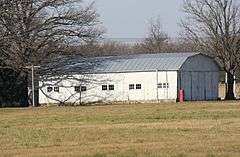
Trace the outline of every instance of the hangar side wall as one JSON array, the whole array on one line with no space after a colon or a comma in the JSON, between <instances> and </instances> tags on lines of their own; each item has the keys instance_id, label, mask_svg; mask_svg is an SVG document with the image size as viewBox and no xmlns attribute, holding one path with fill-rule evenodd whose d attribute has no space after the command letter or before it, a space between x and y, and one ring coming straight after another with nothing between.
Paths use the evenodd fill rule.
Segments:
<instances>
[{"instance_id":1,"label":"hangar side wall","mask_svg":"<svg viewBox=\"0 0 240 157\"><path fill-rule=\"evenodd\" d=\"M102 102L125 101L147 101L168 100L177 100L177 71L170 71L168 72L144 72L122 73L94 74L82 75L74 75L69 77L61 78L56 78L51 80L39 82L40 89L39 94L39 98L40 104L57 103L63 102L68 103L91 102ZM76 92L74 87L79 85L88 87L85 92ZM48 87L59 87L59 92L55 92L54 90L50 92L46 91ZM168 88L158 88L157 84L167 85L168 83ZM108 85L108 90L102 90L102 85ZM109 90L109 84L110 85L114 85L114 90ZM129 87L130 84L134 84L134 89L130 90ZM136 84L141 84L141 89L136 89Z\"/></svg>"},{"instance_id":2,"label":"hangar side wall","mask_svg":"<svg viewBox=\"0 0 240 157\"><path fill-rule=\"evenodd\" d=\"M212 59L206 56L202 55L195 55L197 56L190 57L183 65L180 71L179 72L178 89L184 89L185 96L185 100L214 100L218 99L218 95L219 71L220 69L216 62Z\"/></svg>"}]
</instances>

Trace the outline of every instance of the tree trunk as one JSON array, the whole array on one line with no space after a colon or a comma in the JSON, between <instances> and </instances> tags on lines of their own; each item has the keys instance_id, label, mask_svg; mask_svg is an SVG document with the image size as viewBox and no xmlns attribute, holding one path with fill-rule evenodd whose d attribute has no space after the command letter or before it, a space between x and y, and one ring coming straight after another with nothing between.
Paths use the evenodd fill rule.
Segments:
<instances>
[{"instance_id":1,"label":"tree trunk","mask_svg":"<svg viewBox=\"0 0 240 157\"><path fill-rule=\"evenodd\" d=\"M225 99L228 100L235 100L234 89L234 74L230 73L232 72L227 72L227 83L226 86L227 86L226 90L227 88L226 95Z\"/></svg>"}]
</instances>

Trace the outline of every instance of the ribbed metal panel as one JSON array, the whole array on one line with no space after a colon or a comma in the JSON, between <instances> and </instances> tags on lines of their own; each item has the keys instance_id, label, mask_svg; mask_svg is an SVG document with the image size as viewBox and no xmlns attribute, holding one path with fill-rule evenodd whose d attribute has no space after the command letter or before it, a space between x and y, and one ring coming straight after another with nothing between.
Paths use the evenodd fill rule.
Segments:
<instances>
[{"instance_id":1,"label":"ribbed metal panel","mask_svg":"<svg viewBox=\"0 0 240 157\"><path fill-rule=\"evenodd\" d=\"M132 72L149 71L153 71L157 70L162 71L166 71L179 70L186 60L190 57L196 55L200 54L198 53L161 53L157 54L146 54L134 55L122 56L100 57L83 59L82 57L77 57L69 59L64 58L66 59L60 63L63 65L58 67L58 69L64 70L66 72L77 72L100 73L104 73L127 72Z\"/></svg>"}]
</instances>

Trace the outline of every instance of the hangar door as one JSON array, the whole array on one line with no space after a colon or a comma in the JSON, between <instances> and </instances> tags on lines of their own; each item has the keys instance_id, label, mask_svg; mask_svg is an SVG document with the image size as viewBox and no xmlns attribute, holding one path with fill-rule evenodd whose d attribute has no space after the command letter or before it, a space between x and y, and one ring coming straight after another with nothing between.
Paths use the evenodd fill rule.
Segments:
<instances>
[{"instance_id":1,"label":"hangar door","mask_svg":"<svg viewBox=\"0 0 240 157\"><path fill-rule=\"evenodd\" d=\"M185 100L195 101L208 100L214 100L218 98L218 89L219 73L217 72L181 72L180 76L180 80L179 89L183 89L184 91L185 96Z\"/></svg>"}]
</instances>

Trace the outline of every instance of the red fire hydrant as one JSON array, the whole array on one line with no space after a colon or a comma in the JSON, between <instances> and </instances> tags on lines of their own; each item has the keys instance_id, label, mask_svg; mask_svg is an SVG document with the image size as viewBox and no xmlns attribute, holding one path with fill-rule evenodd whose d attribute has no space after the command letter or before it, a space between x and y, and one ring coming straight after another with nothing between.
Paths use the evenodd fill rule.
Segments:
<instances>
[{"instance_id":1,"label":"red fire hydrant","mask_svg":"<svg viewBox=\"0 0 240 157\"><path fill-rule=\"evenodd\" d=\"M181 89L179 91L179 102L182 103L184 102L184 91L185 90Z\"/></svg>"}]
</instances>

